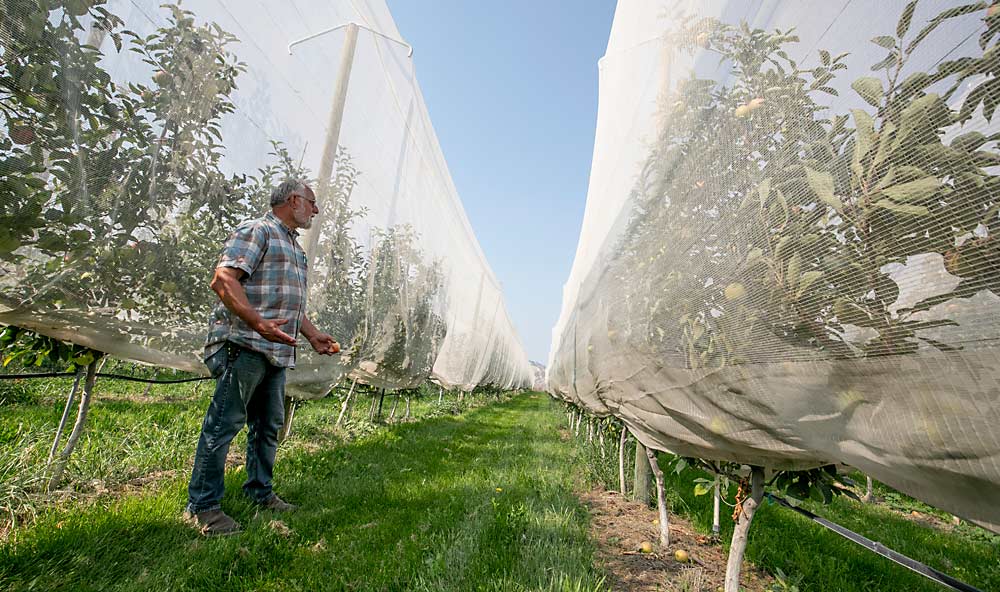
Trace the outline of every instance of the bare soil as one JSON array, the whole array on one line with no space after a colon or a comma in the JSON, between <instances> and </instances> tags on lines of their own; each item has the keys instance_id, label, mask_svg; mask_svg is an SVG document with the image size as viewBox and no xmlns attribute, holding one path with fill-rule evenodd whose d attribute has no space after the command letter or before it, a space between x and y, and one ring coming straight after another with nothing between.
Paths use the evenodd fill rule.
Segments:
<instances>
[{"instance_id":1,"label":"bare soil","mask_svg":"<svg viewBox=\"0 0 1000 592\"><path fill-rule=\"evenodd\" d=\"M710 592L722 589L726 569L727 555L721 544L696 531L689 521L677 515L670 515L670 544L666 549L659 546L659 529L656 509L628 499L615 491L590 490L580 494L582 501L588 506L591 516L591 535L598 545L597 563L607 576L607 583L614 592L642 592L665 591ZM742 589L752 592L766 592L774 582L773 578L745 561L742 571ZM685 550L691 559L684 563L677 561L674 553L679 550ZM651 553L640 553L640 544L649 541L653 549Z\"/></svg>"}]
</instances>

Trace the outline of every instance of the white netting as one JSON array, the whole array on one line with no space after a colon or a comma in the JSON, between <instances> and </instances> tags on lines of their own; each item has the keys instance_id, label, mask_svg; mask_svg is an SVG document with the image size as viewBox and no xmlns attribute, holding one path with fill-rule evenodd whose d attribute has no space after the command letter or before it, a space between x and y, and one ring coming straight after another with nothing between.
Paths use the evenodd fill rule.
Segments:
<instances>
[{"instance_id":1,"label":"white netting","mask_svg":"<svg viewBox=\"0 0 1000 592\"><path fill-rule=\"evenodd\" d=\"M3 112L0 161L0 320L127 358L198 372L209 311L216 298L207 285L223 241L237 223L264 213L270 188L290 173L314 179L321 214L301 240L310 258L309 317L341 342L347 355L330 360L300 349L298 368L288 376L296 396L320 396L345 375L390 388L413 387L430 377L450 387L470 389L483 383L505 388L530 385L529 363L504 307L502 294L470 227L434 134L406 48L382 0L263 2L201 0L170 7L151 0L49 2L48 13L29 0L3 0L0 18ZM349 22L359 23L337 148L328 135L347 28L306 40L289 51L289 42Z\"/></svg>"},{"instance_id":2,"label":"white netting","mask_svg":"<svg viewBox=\"0 0 1000 592\"><path fill-rule=\"evenodd\" d=\"M789 468L844 461L905 492L1000 530L1000 349L1000 262L1000 186L994 110L1000 100L1000 52L995 51L1000 10L980 4L945 2L725 2L637 0L619 3L606 55L600 63L600 102L593 164L583 227L549 358L549 390L599 413L620 416L646 444L680 454Z\"/></svg>"}]
</instances>

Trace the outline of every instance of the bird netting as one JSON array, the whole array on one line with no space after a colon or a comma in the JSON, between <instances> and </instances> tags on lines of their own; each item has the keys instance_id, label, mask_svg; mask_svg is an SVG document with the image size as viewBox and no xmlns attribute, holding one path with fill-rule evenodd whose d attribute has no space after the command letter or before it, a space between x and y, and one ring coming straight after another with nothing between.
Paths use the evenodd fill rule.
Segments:
<instances>
[{"instance_id":1,"label":"bird netting","mask_svg":"<svg viewBox=\"0 0 1000 592\"><path fill-rule=\"evenodd\" d=\"M265 2L202 0L167 6L153 0L3 0L0 4L0 127L0 321L134 360L203 373L200 358L211 308L218 299L207 286L222 245L237 224L265 213L271 189L289 175L312 180L321 213L300 239L309 258L309 318L341 342L345 356L321 359L303 346L288 384L297 397L323 396L345 374L382 388L412 388L430 377L447 386L468 389L484 383L506 388L529 384L531 368L504 307L501 289L477 243L452 182L417 83L410 54L382 0Z\"/></svg>"},{"instance_id":2,"label":"bird netting","mask_svg":"<svg viewBox=\"0 0 1000 592\"><path fill-rule=\"evenodd\" d=\"M619 3L606 54L600 63L600 98L593 163L582 232L554 336L547 383L552 392L599 413L620 416L645 444L690 456L793 469L835 462L848 463L896 488L992 528L1000 530L1000 299L1000 231L999 125L992 122L1000 97L1000 9L981 2L683 2L638 0Z\"/></svg>"}]
</instances>

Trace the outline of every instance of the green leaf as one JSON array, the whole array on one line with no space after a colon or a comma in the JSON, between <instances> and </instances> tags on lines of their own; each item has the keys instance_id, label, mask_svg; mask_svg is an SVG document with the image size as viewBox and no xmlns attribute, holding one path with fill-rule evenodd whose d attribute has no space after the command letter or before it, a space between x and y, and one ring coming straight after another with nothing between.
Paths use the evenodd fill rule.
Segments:
<instances>
[{"instance_id":1,"label":"green leaf","mask_svg":"<svg viewBox=\"0 0 1000 592\"><path fill-rule=\"evenodd\" d=\"M89 231L80 229L70 231L69 236L70 240L77 242L85 242L90 241L91 235Z\"/></svg>"},{"instance_id":2,"label":"green leaf","mask_svg":"<svg viewBox=\"0 0 1000 592\"><path fill-rule=\"evenodd\" d=\"M975 2L977 3L947 9L932 19L917 35L906 49L906 53L911 53L922 40L947 19L985 9L987 6L985 2Z\"/></svg>"},{"instance_id":3,"label":"green leaf","mask_svg":"<svg viewBox=\"0 0 1000 592\"><path fill-rule=\"evenodd\" d=\"M1000 85L996 79L991 79L977 86L974 90L970 92L963 103L958 116L960 121L968 120L972 116L979 104L983 104L983 114L987 121L991 119L996 104L1000 98Z\"/></svg>"},{"instance_id":4,"label":"green leaf","mask_svg":"<svg viewBox=\"0 0 1000 592\"><path fill-rule=\"evenodd\" d=\"M757 190L759 195L760 203L759 201L761 210L763 210L770 192L771 179L767 178L762 181L758 186Z\"/></svg>"},{"instance_id":5,"label":"green leaf","mask_svg":"<svg viewBox=\"0 0 1000 592\"><path fill-rule=\"evenodd\" d=\"M976 150L987 141L986 136L980 132L976 131L972 131L961 135L953 139L950 146L953 149L959 150L970 153Z\"/></svg>"},{"instance_id":6,"label":"green leaf","mask_svg":"<svg viewBox=\"0 0 1000 592\"><path fill-rule=\"evenodd\" d=\"M932 93L913 100L900 114L900 133L897 138L897 142L901 142L909 137L913 133L936 131L936 128L953 123L952 114L944 100L936 94Z\"/></svg>"},{"instance_id":7,"label":"green leaf","mask_svg":"<svg viewBox=\"0 0 1000 592\"><path fill-rule=\"evenodd\" d=\"M805 170L808 183L810 187L820 200L825 204L835 209L838 213L843 211L843 204L840 199L834 195L834 184L832 175L827 172L818 172L806 166Z\"/></svg>"},{"instance_id":8,"label":"green leaf","mask_svg":"<svg viewBox=\"0 0 1000 592\"><path fill-rule=\"evenodd\" d=\"M831 56L829 52L821 49L819 52L821 63L825 66L829 66L831 62Z\"/></svg>"},{"instance_id":9,"label":"green leaf","mask_svg":"<svg viewBox=\"0 0 1000 592\"><path fill-rule=\"evenodd\" d=\"M790 259L787 267L785 281L786 279L786 285L793 289L798 283L801 266L801 257L797 251Z\"/></svg>"},{"instance_id":10,"label":"green leaf","mask_svg":"<svg viewBox=\"0 0 1000 592\"><path fill-rule=\"evenodd\" d=\"M852 160L851 169L856 178L860 180L864 178L864 170L861 164L874 144L875 135L874 126L874 121L868 113L862 110L854 109L852 112L855 122L856 130L856 138Z\"/></svg>"},{"instance_id":11,"label":"green leaf","mask_svg":"<svg viewBox=\"0 0 1000 592\"><path fill-rule=\"evenodd\" d=\"M871 67L871 71L877 71L888 68L897 63L898 57L895 52L891 52L882 60L878 62Z\"/></svg>"},{"instance_id":12,"label":"green leaf","mask_svg":"<svg viewBox=\"0 0 1000 592\"><path fill-rule=\"evenodd\" d=\"M895 38L888 36L877 36L870 41L884 48L889 49L894 49L896 42Z\"/></svg>"},{"instance_id":13,"label":"green leaf","mask_svg":"<svg viewBox=\"0 0 1000 592\"><path fill-rule=\"evenodd\" d=\"M811 285L813 284L823 276L823 272L814 270L803 273L799 280L798 289L796 295L796 300L801 299L803 295L807 292Z\"/></svg>"},{"instance_id":14,"label":"green leaf","mask_svg":"<svg viewBox=\"0 0 1000 592\"><path fill-rule=\"evenodd\" d=\"M851 86L867 103L874 107L878 107L881 101L884 91L880 81L872 77L863 77L854 81Z\"/></svg>"},{"instance_id":15,"label":"green leaf","mask_svg":"<svg viewBox=\"0 0 1000 592\"><path fill-rule=\"evenodd\" d=\"M712 489L705 483L697 483L694 488L694 494L697 496L705 495L709 493Z\"/></svg>"},{"instance_id":16,"label":"green leaf","mask_svg":"<svg viewBox=\"0 0 1000 592\"><path fill-rule=\"evenodd\" d=\"M939 180L935 177L925 177L925 178L895 185L883 189L881 193L897 202L903 202L920 201L932 197L941 185Z\"/></svg>"},{"instance_id":17,"label":"green leaf","mask_svg":"<svg viewBox=\"0 0 1000 592\"><path fill-rule=\"evenodd\" d=\"M883 179L879 183L877 187L878 189L910 182L927 177L929 175L920 168L913 166L905 165L903 166L893 167Z\"/></svg>"},{"instance_id":18,"label":"green leaf","mask_svg":"<svg viewBox=\"0 0 1000 592\"><path fill-rule=\"evenodd\" d=\"M872 167L879 167L891 153L891 141L894 137L894 133L897 127L890 121L886 121L879 132L879 143L878 148L872 162Z\"/></svg>"},{"instance_id":19,"label":"green leaf","mask_svg":"<svg viewBox=\"0 0 1000 592\"><path fill-rule=\"evenodd\" d=\"M901 39L905 36L909 29L912 19L918 0L914 0L907 4L907 5L903 11L897 25L896 32L897 37Z\"/></svg>"},{"instance_id":20,"label":"green leaf","mask_svg":"<svg viewBox=\"0 0 1000 592\"><path fill-rule=\"evenodd\" d=\"M921 216L929 214L929 211L927 207L904 204L900 204L888 199L882 199L875 203L875 207L881 208L900 214L917 216Z\"/></svg>"},{"instance_id":21,"label":"green leaf","mask_svg":"<svg viewBox=\"0 0 1000 592\"><path fill-rule=\"evenodd\" d=\"M841 297L834 302L833 311L839 321L843 324L850 324L865 327L873 326L875 323L871 316L866 309L855 303L845 298Z\"/></svg>"},{"instance_id":22,"label":"green leaf","mask_svg":"<svg viewBox=\"0 0 1000 592\"><path fill-rule=\"evenodd\" d=\"M772 209L776 207L780 208L783 214L784 220L781 224L786 224L789 219L789 209L787 201L782 191L778 190L774 191L776 204L772 205Z\"/></svg>"},{"instance_id":23,"label":"green leaf","mask_svg":"<svg viewBox=\"0 0 1000 592\"><path fill-rule=\"evenodd\" d=\"M783 236L778 242L775 248L775 259L781 259L784 251L792 241L792 236Z\"/></svg>"},{"instance_id":24,"label":"green leaf","mask_svg":"<svg viewBox=\"0 0 1000 592\"><path fill-rule=\"evenodd\" d=\"M899 86L900 91L903 95L908 96L923 90L934 82L934 80L931 76L924 72L916 72L905 79Z\"/></svg>"}]
</instances>

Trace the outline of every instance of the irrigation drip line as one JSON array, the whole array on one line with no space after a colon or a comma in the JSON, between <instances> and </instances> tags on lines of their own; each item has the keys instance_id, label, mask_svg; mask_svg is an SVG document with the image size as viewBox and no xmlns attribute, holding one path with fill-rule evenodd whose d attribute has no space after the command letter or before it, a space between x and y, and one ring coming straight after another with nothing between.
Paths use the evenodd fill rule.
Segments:
<instances>
[{"instance_id":1,"label":"irrigation drip line","mask_svg":"<svg viewBox=\"0 0 1000 592\"><path fill-rule=\"evenodd\" d=\"M889 559L915 572L952 589L962 592L982 592L981 590L954 578L920 562L899 553L875 541L869 539L844 527L823 518L807 510L791 505L787 500L766 492L766 497L775 502L792 510L859 545L879 555Z\"/></svg>"},{"instance_id":2,"label":"irrigation drip line","mask_svg":"<svg viewBox=\"0 0 1000 592\"><path fill-rule=\"evenodd\" d=\"M163 384L173 384L207 380L211 379L211 377L199 377L182 379L170 380L149 379L110 373L95 373L97 377L116 379L142 383ZM0 375L0 380L25 379L64 377L76 376L76 372L50 372L48 373L10 374L4 375Z\"/></svg>"}]
</instances>

